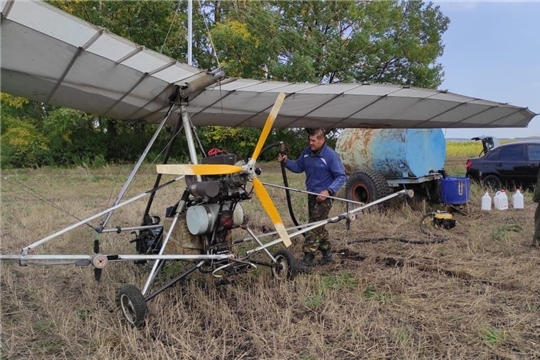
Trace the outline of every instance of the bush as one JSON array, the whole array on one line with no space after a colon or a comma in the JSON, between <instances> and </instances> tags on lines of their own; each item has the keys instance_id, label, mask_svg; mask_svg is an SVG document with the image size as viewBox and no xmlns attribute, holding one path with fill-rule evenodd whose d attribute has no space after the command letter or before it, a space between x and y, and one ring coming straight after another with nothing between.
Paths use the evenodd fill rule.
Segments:
<instances>
[{"instance_id":1,"label":"bush","mask_svg":"<svg viewBox=\"0 0 540 360\"><path fill-rule=\"evenodd\" d=\"M49 146L49 141L31 122L8 116L4 116L2 120L3 122L3 132L0 138L1 163L0 164L2 168L11 167L37 167L46 165L46 160L48 156Z\"/></svg>"}]
</instances>

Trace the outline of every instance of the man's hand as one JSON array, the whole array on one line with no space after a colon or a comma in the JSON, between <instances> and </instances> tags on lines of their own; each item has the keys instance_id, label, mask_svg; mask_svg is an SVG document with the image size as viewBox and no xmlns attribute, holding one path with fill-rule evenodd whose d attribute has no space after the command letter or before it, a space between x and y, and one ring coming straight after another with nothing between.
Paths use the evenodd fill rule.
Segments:
<instances>
[{"instance_id":1,"label":"man's hand","mask_svg":"<svg viewBox=\"0 0 540 360\"><path fill-rule=\"evenodd\" d=\"M281 162L286 161L287 159L287 155L285 154L278 153L278 161Z\"/></svg>"},{"instance_id":2,"label":"man's hand","mask_svg":"<svg viewBox=\"0 0 540 360\"><path fill-rule=\"evenodd\" d=\"M329 192L326 190L322 190L318 196L317 196L316 200L317 202L321 202L325 200L326 200L327 196L330 196Z\"/></svg>"}]
</instances>

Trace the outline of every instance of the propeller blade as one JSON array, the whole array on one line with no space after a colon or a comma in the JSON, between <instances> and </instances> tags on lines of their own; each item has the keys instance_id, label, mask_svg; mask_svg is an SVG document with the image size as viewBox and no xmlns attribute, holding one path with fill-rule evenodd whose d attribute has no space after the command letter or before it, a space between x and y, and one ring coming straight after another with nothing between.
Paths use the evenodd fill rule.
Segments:
<instances>
[{"instance_id":1,"label":"propeller blade","mask_svg":"<svg viewBox=\"0 0 540 360\"><path fill-rule=\"evenodd\" d=\"M102 270L102 269L95 268L94 271L94 275L95 281L99 282L101 278Z\"/></svg>"},{"instance_id":2,"label":"propeller blade","mask_svg":"<svg viewBox=\"0 0 540 360\"><path fill-rule=\"evenodd\" d=\"M255 192L264 208L267 213L272 221L275 227L277 232L282 240L284 245L288 247L292 244L287 231L278 212L278 211L265 188L262 183L258 178L254 178L253 183Z\"/></svg>"},{"instance_id":3,"label":"propeller blade","mask_svg":"<svg viewBox=\"0 0 540 360\"><path fill-rule=\"evenodd\" d=\"M241 171L242 167L233 165L219 164L160 164L156 166L157 174L182 175L223 175L237 173Z\"/></svg>"},{"instance_id":4,"label":"propeller blade","mask_svg":"<svg viewBox=\"0 0 540 360\"><path fill-rule=\"evenodd\" d=\"M93 245L93 250L95 254L98 254L100 250L100 244L98 239L95 239Z\"/></svg>"},{"instance_id":5,"label":"propeller blade","mask_svg":"<svg viewBox=\"0 0 540 360\"><path fill-rule=\"evenodd\" d=\"M259 156L265 142L273 126L273 124L282 105L285 98L285 93L280 93L277 98L271 111L267 118L266 122L264 126L257 144L251 159L257 160Z\"/></svg>"}]
</instances>

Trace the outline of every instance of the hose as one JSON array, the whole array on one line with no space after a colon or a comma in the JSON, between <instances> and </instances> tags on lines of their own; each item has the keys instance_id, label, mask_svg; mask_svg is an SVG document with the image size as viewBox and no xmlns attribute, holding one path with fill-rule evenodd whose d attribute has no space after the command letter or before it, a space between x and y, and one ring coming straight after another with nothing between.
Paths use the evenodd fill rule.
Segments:
<instances>
[{"instance_id":1,"label":"hose","mask_svg":"<svg viewBox=\"0 0 540 360\"><path fill-rule=\"evenodd\" d=\"M430 240L425 240L409 239L397 237L381 237L377 238L370 238L348 241L347 244L358 243L376 242L388 240L394 240L406 243L415 244L432 244L441 243L449 239L448 238L440 237L435 238ZM423 225L426 218L436 215L434 211L429 213L422 216L419 223L419 227L422 233L428 235L432 235L426 231Z\"/></svg>"},{"instance_id":2,"label":"hose","mask_svg":"<svg viewBox=\"0 0 540 360\"><path fill-rule=\"evenodd\" d=\"M425 214L421 219L419 223L419 227L422 233L426 234L427 235L431 235L425 230L424 223L425 219L431 216L432 218L435 214L435 212L432 212Z\"/></svg>"},{"instance_id":3,"label":"hose","mask_svg":"<svg viewBox=\"0 0 540 360\"><path fill-rule=\"evenodd\" d=\"M422 245L420 244L432 244L441 243L449 239L445 238L437 238L430 240L420 240L410 239L395 237L381 237L379 238L369 238L349 241L345 244L347 245L355 243L360 243L377 242L389 240L394 240L406 243Z\"/></svg>"},{"instance_id":4,"label":"hose","mask_svg":"<svg viewBox=\"0 0 540 360\"><path fill-rule=\"evenodd\" d=\"M285 189L287 202L288 209L292 220L295 226L299 227L299 224L297 220L294 215L290 193L289 189ZM286 173L285 165L283 161L280 164L284 186L288 188L289 187L288 180ZM306 233L301 234L305 237L306 235L307 237Z\"/></svg>"},{"instance_id":5,"label":"hose","mask_svg":"<svg viewBox=\"0 0 540 360\"><path fill-rule=\"evenodd\" d=\"M285 189L286 196L289 213L293 222L296 227L300 225L295 217L294 212L292 206L292 202L289 189L288 180L284 163L282 161L280 164L282 175L284 186L288 189ZM279 152L282 154L286 151L283 143L281 140L280 142L274 143L267 146L262 149L259 157L261 157L263 153L272 148L278 146L280 146ZM306 233L301 234L305 237L307 236Z\"/></svg>"}]
</instances>

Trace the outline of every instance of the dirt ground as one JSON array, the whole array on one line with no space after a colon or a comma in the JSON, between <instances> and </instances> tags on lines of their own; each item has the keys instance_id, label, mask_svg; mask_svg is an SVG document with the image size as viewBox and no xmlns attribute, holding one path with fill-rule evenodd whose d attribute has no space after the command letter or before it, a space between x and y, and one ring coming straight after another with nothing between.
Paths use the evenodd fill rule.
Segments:
<instances>
[{"instance_id":1,"label":"dirt ground","mask_svg":"<svg viewBox=\"0 0 540 360\"><path fill-rule=\"evenodd\" d=\"M525 210L480 212L482 189L474 184L467 214L455 213L456 226L450 230L427 227L430 237L420 231L419 222L426 212L445 208L416 201L395 200L385 211L366 211L347 227L344 221L328 225L336 256L333 264L315 268L313 272L282 283L273 279L269 270L262 268L237 276L231 284L223 286L213 276L195 273L185 282L174 286L148 303L149 313L144 327L133 329L124 322L116 303L118 288L128 283L142 288L150 267L126 262L110 264L104 269L101 282L95 283L92 268L71 266L21 267L13 262L2 262L0 280L1 322L1 359L12 359L376 359L540 359L540 249L531 247L534 207L530 193L525 193ZM108 167L97 170L81 168L65 170L51 169L2 171L1 188L1 254L18 254L23 247L104 209L111 204L130 170L124 167ZM98 234L88 226L82 226L36 248L35 253L92 254L92 241L100 238L102 253L135 254L130 232ZM142 200L116 211L109 224L113 226L139 225L146 202ZM255 198L242 204L250 219L248 226L258 232L272 225ZM153 167L146 166L123 199L128 199L150 188L154 180ZM159 214L180 196L183 186L171 185L156 197L155 206ZM291 223L282 189L267 188L287 225ZM282 185L279 169L273 164L263 165L262 181ZM292 193L296 219L306 221L305 194ZM290 186L303 189L303 176L290 176ZM300 258L302 237L293 239L292 252ZM174 276L182 267L175 265L165 269L165 276ZM345 212L345 204L336 202L332 214ZM245 233L235 229L235 238L245 237ZM101 217L90 224L97 225Z\"/></svg>"}]
</instances>

